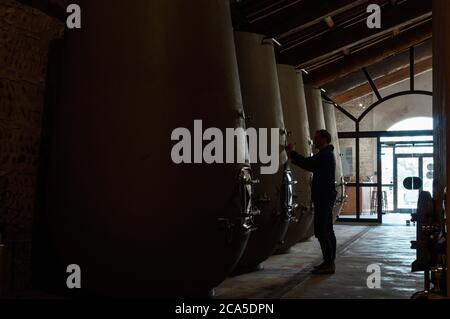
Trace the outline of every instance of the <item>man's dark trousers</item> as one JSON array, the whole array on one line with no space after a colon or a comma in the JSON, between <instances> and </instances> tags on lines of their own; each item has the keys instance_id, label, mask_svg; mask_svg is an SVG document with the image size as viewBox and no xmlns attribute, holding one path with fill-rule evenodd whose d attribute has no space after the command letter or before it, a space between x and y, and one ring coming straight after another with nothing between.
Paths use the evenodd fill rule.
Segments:
<instances>
[{"instance_id":1,"label":"man's dark trousers","mask_svg":"<svg viewBox=\"0 0 450 319\"><path fill-rule=\"evenodd\" d=\"M333 264L336 257L336 238L333 227L333 214L334 200L323 200L314 203L314 209L315 213L314 218L314 222L315 236L319 241L323 255L323 259L325 263L329 265Z\"/></svg>"}]
</instances>

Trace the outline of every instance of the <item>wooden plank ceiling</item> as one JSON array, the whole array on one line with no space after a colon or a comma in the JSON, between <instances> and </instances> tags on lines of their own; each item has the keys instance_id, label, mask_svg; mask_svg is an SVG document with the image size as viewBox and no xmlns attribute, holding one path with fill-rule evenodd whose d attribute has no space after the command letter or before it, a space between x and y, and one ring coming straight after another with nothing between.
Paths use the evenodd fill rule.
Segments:
<instances>
[{"instance_id":1,"label":"wooden plank ceiling","mask_svg":"<svg viewBox=\"0 0 450 319\"><path fill-rule=\"evenodd\" d=\"M381 88L406 79L409 75L410 47L415 47L415 74L431 69L432 0L239 0L235 0L232 5L234 26L237 31L260 33L276 40L281 45L276 47L278 63L292 65L307 72L304 83L323 88L333 97L343 103L371 92L366 78L361 70L366 67L376 83ZM368 17L367 6L373 3L380 5L382 12L382 29L369 29L366 22Z\"/></svg>"}]
</instances>

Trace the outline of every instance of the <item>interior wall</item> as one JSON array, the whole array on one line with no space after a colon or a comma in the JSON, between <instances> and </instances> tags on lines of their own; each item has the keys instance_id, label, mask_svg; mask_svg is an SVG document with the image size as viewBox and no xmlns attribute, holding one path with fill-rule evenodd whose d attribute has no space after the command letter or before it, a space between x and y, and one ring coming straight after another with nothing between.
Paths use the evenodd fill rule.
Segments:
<instances>
[{"instance_id":1,"label":"interior wall","mask_svg":"<svg viewBox=\"0 0 450 319\"><path fill-rule=\"evenodd\" d=\"M11 277L11 281L2 285L0 272L0 286L8 285L13 292L28 289L31 282L31 246L33 215L34 209L42 117L44 102L46 72L49 44L51 40L61 38L64 30L64 25L57 20L14 0L0 0L0 230L4 246L0 252L0 258L11 266L12 275L6 275L2 278Z\"/></svg>"}]
</instances>

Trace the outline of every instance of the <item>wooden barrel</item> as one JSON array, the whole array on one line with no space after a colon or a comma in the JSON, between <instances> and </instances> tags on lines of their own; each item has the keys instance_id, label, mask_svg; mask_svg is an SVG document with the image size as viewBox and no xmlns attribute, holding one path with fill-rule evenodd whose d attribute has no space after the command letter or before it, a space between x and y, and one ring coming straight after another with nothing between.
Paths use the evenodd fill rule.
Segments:
<instances>
[{"instance_id":1,"label":"wooden barrel","mask_svg":"<svg viewBox=\"0 0 450 319\"><path fill-rule=\"evenodd\" d=\"M289 65L278 65L277 67L284 117L285 124L289 134L289 139L290 143L295 144L295 150L305 157L311 156L311 150L309 125L302 73L297 73L294 67ZM296 220L290 225L284 241L277 251L279 253L284 253L288 251L290 247L305 238L306 233L310 228L313 222L313 218L311 200L311 180L312 174L292 164L292 169L295 179L298 182L295 188L298 205L296 212Z\"/></svg>"},{"instance_id":2,"label":"wooden barrel","mask_svg":"<svg viewBox=\"0 0 450 319\"><path fill-rule=\"evenodd\" d=\"M228 128L242 128L244 124L242 103L229 4L228 0L152 0L137 0L125 6L123 0L76 0L82 9L82 29L68 30L64 52L60 102L53 115L54 123L46 201L50 253L58 263L59 277L52 273L46 274L52 283L65 290L67 265L76 264L81 267L82 293L103 296L124 297L171 296L196 296L206 294L226 277L239 259L248 240L250 221L248 206L250 178L243 158L245 143L240 144L234 149L242 157L233 164L206 164L202 158L202 131L193 121L202 120L203 129L217 128L223 132ZM176 164L171 155L177 142L170 139L177 128L191 134L192 162ZM245 142L243 131L236 135ZM187 147L181 155L191 152Z\"/></svg>"},{"instance_id":3,"label":"wooden barrel","mask_svg":"<svg viewBox=\"0 0 450 319\"><path fill-rule=\"evenodd\" d=\"M235 38L244 109L249 120L246 126L258 129L268 129L277 128L284 132L284 124L273 43L262 35L242 32L236 32ZM257 269L260 263L272 255L284 238L291 218L291 212L289 208L291 199L283 195L289 192L290 184L292 179L290 169L281 165L275 174L262 175L260 171L262 164L258 160L258 163L252 163L252 171L260 182L255 188L254 202L261 212L255 219L257 230L252 233L247 247L234 273L242 273ZM280 143L272 152L277 155L284 152L285 142L285 135L280 135Z\"/></svg>"}]
</instances>

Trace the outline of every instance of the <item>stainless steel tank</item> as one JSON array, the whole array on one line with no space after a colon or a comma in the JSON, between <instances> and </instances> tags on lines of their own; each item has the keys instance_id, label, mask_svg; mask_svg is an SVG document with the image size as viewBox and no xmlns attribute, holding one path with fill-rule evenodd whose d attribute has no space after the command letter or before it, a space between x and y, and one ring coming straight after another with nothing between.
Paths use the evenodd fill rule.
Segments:
<instances>
[{"instance_id":1,"label":"stainless steel tank","mask_svg":"<svg viewBox=\"0 0 450 319\"><path fill-rule=\"evenodd\" d=\"M295 150L305 157L311 156L311 148L310 139L309 124L302 73L297 73L294 67L289 65L277 65L278 76L284 116L286 128L289 133L289 142L295 145ZM307 232L313 223L313 217L311 201L311 182L312 174L294 165L291 165L294 176L298 183L295 187L298 206L296 212L296 220L290 225L286 236L283 242L280 246L277 252L282 253L288 251L290 247L305 238Z\"/></svg>"},{"instance_id":2,"label":"stainless steel tank","mask_svg":"<svg viewBox=\"0 0 450 319\"><path fill-rule=\"evenodd\" d=\"M64 55L63 86L59 105L54 114L55 123L47 191L47 211L50 242L62 273L71 264L79 264L82 272L82 291L92 295L122 297L173 296L203 296L226 277L239 259L247 242L251 225L251 175L244 164L183 164L175 164L170 155L175 144L170 138L176 128L187 128L192 134L192 151L202 151L199 132L194 132L194 120L203 120L203 129L215 127L221 129L244 127L242 103L229 4L229 0L152 0L137 0L126 6L122 0L79 0L83 16L81 29L68 31ZM64 273L56 279L63 289L68 275ZM236 147L244 154L245 142Z\"/></svg>"},{"instance_id":3,"label":"stainless steel tank","mask_svg":"<svg viewBox=\"0 0 450 319\"><path fill-rule=\"evenodd\" d=\"M316 131L326 128L325 120L323 110L323 104L320 90L310 86L306 85L305 87L305 93L307 108L309 122L310 136L313 137ZM314 234L314 228L313 217L311 223L304 233L302 240L312 237ZM314 153L318 150L313 149Z\"/></svg>"},{"instance_id":4,"label":"stainless steel tank","mask_svg":"<svg viewBox=\"0 0 450 319\"><path fill-rule=\"evenodd\" d=\"M278 128L281 132L285 132L274 50L272 40L261 35L242 32L236 32L235 38L244 109L249 120L246 126L258 129L265 129ZM260 264L274 253L280 243L284 238L292 216L292 185L293 181L290 170L287 166L283 167L283 160L276 174L266 175L259 174L262 165L259 161L251 166L256 179L260 180L259 184L255 186L255 205L262 213L254 219L257 229L252 233L246 250L234 272L241 273L257 269ZM285 157L286 137L283 133L280 137L280 143L272 152L277 155L284 152Z\"/></svg>"},{"instance_id":5,"label":"stainless steel tank","mask_svg":"<svg viewBox=\"0 0 450 319\"><path fill-rule=\"evenodd\" d=\"M324 115L322 98L320 89L314 88L306 84L305 88L305 92L306 100L308 115L310 131L310 135L312 138L317 130L326 129L326 125Z\"/></svg>"},{"instance_id":6,"label":"stainless steel tank","mask_svg":"<svg viewBox=\"0 0 450 319\"><path fill-rule=\"evenodd\" d=\"M336 169L336 189L338 193L336 203L333 212L335 219L338 217L343 207L345 195L345 184L343 174L342 163L342 159L341 155L336 120L335 109L333 105L324 103L323 105L324 111L324 116L327 130L331 134L332 138L332 143L335 147Z\"/></svg>"}]
</instances>

